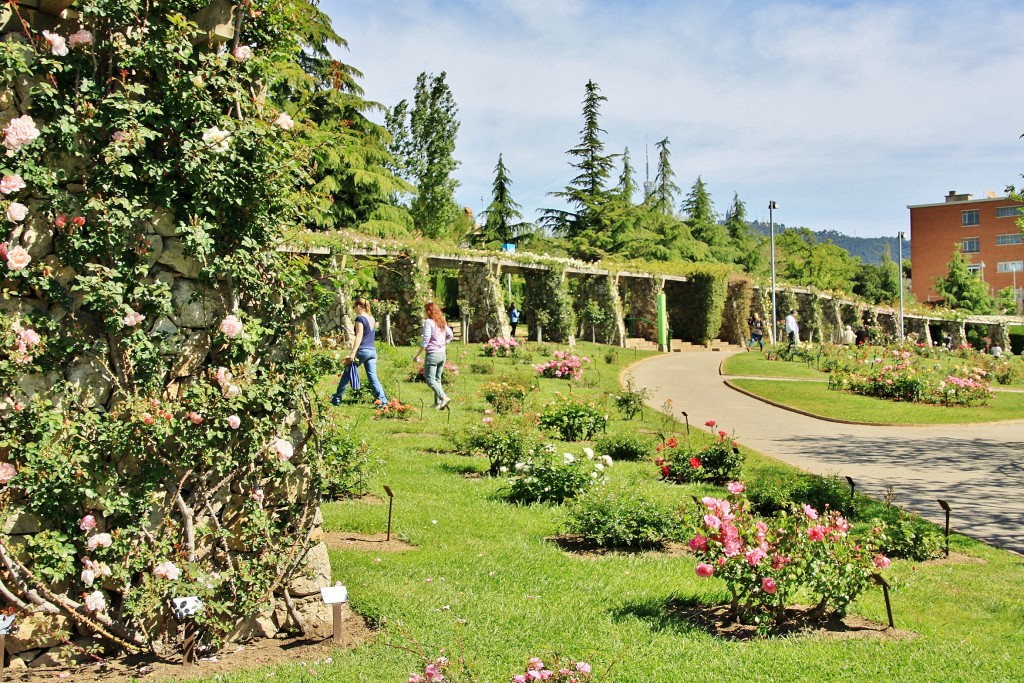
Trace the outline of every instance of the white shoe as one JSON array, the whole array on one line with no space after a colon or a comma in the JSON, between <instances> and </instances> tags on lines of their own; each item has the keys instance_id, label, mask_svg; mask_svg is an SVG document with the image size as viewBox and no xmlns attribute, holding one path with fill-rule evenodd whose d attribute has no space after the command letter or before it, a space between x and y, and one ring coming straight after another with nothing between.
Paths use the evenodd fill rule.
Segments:
<instances>
[{"instance_id":1,"label":"white shoe","mask_svg":"<svg viewBox=\"0 0 1024 683\"><path fill-rule=\"evenodd\" d=\"M446 397L438 406L438 410L444 410L449 404L451 400L450 398Z\"/></svg>"}]
</instances>

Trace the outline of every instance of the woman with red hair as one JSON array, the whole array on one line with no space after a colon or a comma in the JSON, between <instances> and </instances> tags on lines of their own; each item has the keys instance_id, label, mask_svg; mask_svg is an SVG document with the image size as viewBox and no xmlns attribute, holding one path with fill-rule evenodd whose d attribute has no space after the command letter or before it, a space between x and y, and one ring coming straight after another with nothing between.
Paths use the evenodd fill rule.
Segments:
<instances>
[{"instance_id":1,"label":"woman with red hair","mask_svg":"<svg viewBox=\"0 0 1024 683\"><path fill-rule=\"evenodd\" d=\"M444 392L441 382L442 373L446 360L446 345L453 339L453 333L439 307L433 302L428 302L424 308L425 316L420 347L413 360L419 362L421 354L425 353L424 370L425 381L435 394L435 408L442 410L449 404L450 400Z\"/></svg>"}]
</instances>

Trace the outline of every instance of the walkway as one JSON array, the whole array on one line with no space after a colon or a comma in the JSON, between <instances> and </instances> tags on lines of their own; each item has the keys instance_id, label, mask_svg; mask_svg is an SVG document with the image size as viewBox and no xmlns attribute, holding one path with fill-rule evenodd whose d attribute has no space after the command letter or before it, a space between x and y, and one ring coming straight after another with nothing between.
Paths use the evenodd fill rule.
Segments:
<instances>
[{"instance_id":1,"label":"walkway","mask_svg":"<svg viewBox=\"0 0 1024 683\"><path fill-rule=\"evenodd\" d=\"M767 404L728 388L719 374L719 364L730 354L712 353L659 355L635 365L631 371L639 386L647 386L653 394L649 406L659 408L671 397L676 411L687 411L691 425L701 425L713 418L723 430L734 431L740 443L782 461L818 474L836 474L853 477L858 490L880 499L891 485L896 503L942 525L945 516L935 500L942 498L950 504L952 529L998 546L1024 554L1024 422L983 425L900 427L846 425L815 419Z\"/></svg>"}]
</instances>

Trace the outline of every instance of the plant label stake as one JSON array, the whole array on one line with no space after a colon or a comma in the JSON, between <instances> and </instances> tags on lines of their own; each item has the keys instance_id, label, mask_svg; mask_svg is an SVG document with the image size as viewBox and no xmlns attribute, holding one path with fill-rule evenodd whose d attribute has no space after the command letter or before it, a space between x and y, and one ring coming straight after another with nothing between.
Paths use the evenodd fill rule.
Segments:
<instances>
[{"instance_id":1,"label":"plant label stake","mask_svg":"<svg viewBox=\"0 0 1024 683\"><path fill-rule=\"evenodd\" d=\"M884 599L886 607L888 620L888 628L895 628L894 623L889 592L889 585L885 579L877 573L870 576L876 583L882 587Z\"/></svg>"},{"instance_id":2,"label":"plant label stake","mask_svg":"<svg viewBox=\"0 0 1024 683\"><path fill-rule=\"evenodd\" d=\"M849 476L845 477L850 487L850 504L851 516L853 513L854 505L855 485L854 480Z\"/></svg>"},{"instance_id":3,"label":"plant label stake","mask_svg":"<svg viewBox=\"0 0 1024 683\"><path fill-rule=\"evenodd\" d=\"M390 487L385 485L384 489L389 498L389 506L387 530L387 534L386 541L390 541L391 532L392 526L392 521L393 501L394 495Z\"/></svg>"},{"instance_id":4,"label":"plant label stake","mask_svg":"<svg viewBox=\"0 0 1024 683\"><path fill-rule=\"evenodd\" d=\"M421 421L423 420L424 408L424 399L421 397L419 401L421 405L420 416Z\"/></svg>"},{"instance_id":5,"label":"plant label stake","mask_svg":"<svg viewBox=\"0 0 1024 683\"><path fill-rule=\"evenodd\" d=\"M950 507L946 501L939 499L938 502L940 506L945 512L945 556L949 558L949 539L950 517Z\"/></svg>"},{"instance_id":6,"label":"plant label stake","mask_svg":"<svg viewBox=\"0 0 1024 683\"><path fill-rule=\"evenodd\" d=\"M690 433L690 428L688 419L688 415L686 411L682 411L682 414L685 420L686 426L686 431L688 437Z\"/></svg>"},{"instance_id":7,"label":"plant label stake","mask_svg":"<svg viewBox=\"0 0 1024 683\"><path fill-rule=\"evenodd\" d=\"M17 614L11 614L7 615L0 615L0 669L6 668L6 654L5 645L6 635L13 633Z\"/></svg>"},{"instance_id":8,"label":"plant label stake","mask_svg":"<svg viewBox=\"0 0 1024 683\"><path fill-rule=\"evenodd\" d=\"M339 645L342 641L342 624L344 620L343 605L348 602L347 589L339 581L333 586L321 587L321 593L324 603L332 606L333 628L333 641Z\"/></svg>"},{"instance_id":9,"label":"plant label stake","mask_svg":"<svg viewBox=\"0 0 1024 683\"><path fill-rule=\"evenodd\" d=\"M182 649L183 655L182 665L185 669L189 669L196 663L196 645L198 630L194 617L203 607L202 601L195 596L172 598L172 610L177 621L183 624L184 628Z\"/></svg>"}]
</instances>

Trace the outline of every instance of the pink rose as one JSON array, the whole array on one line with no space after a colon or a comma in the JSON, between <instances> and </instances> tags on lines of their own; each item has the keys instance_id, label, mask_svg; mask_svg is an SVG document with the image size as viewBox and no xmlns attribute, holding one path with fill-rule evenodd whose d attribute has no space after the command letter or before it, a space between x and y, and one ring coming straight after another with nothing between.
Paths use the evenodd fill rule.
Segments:
<instances>
[{"instance_id":1,"label":"pink rose","mask_svg":"<svg viewBox=\"0 0 1024 683\"><path fill-rule=\"evenodd\" d=\"M232 50L232 55L237 61L242 62L248 61L252 56L252 50L250 46L244 45L239 45Z\"/></svg>"},{"instance_id":2,"label":"pink rose","mask_svg":"<svg viewBox=\"0 0 1024 683\"><path fill-rule=\"evenodd\" d=\"M883 555L879 554L874 557L873 560L874 566L879 569L884 569L888 568L891 564L891 560L887 557Z\"/></svg>"},{"instance_id":3,"label":"pink rose","mask_svg":"<svg viewBox=\"0 0 1024 683\"><path fill-rule=\"evenodd\" d=\"M834 528L839 532L844 534L848 532L850 528L849 522L842 517L838 517L835 521Z\"/></svg>"},{"instance_id":4,"label":"pink rose","mask_svg":"<svg viewBox=\"0 0 1024 683\"><path fill-rule=\"evenodd\" d=\"M13 118L4 130L4 145L11 150L16 151L26 144L30 143L39 137L40 133L31 116L25 115L14 119Z\"/></svg>"},{"instance_id":5,"label":"pink rose","mask_svg":"<svg viewBox=\"0 0 1024 683\"><path fill-rule=\"evenodd\" d=\"M699 534L698 534L688 542L688 547L695 552L703 552L708 550L708 543L706 538Z\"/></svg>"},{"instance_id":6,"label":"pink rose","mask_svg":"<svg viewBox=\"0 0 1024 683\"><path fill-rule=\"evenodd\" d=\"M64 37L46 30L42 31L42 36L50 46L51 53L56 56L64 56L68 54L68 50L65 37Z\"/></svg>"},{"instance_id":7,"label":"pink rose","mask_svg":"<svg viewBox=\"0 0 1024 683\"><path fill-rule=\"evenodd\" d=\"M492 425L494 420L493 417L485 417L482 419L482 423L489 426Z\"/></svg>"},{"instance_id":8,"label":"pink rose","mask_svg":"<svg viewBox=\"0 0 1024 683\"><path fill-rule=\"evenodd\" d=\"M745 490L745 486L741 482L736 481L730 482L727 486L729 492L735 495L739 495L741 493Z\"/></svg>"},{"instance_id":9,"label":"pink rose","mask_svg":"<svg viewBox=\"0 0 1024 683\"><path fill-rule=\"evenodd\" d=\"M0 464L0 483L7 483L16 476L17 472L16 468L10 463L4 462Z\"/></svg>"},{"instance_id":10,"label":"pink rose","mask_svg":"<svg viewBox=\"0 0 1024 683\"><path fill-rule=\"evenodd\" d=\"M123 322L125 326L129 327L133 327L143 321L145 316L133 310L129 310L131 311L123 318Z\"/></svg>"},{"instance_id":11,"label":"pink rose","mask_svg":"<svg viewBox=\"0 0 1024 683\"><path fill-rule=\"evenodd\" d=\"M91 514L87 514L81 519L80 524L80 529L84 531L89 531L95 529L97 525L97 520L95 516Z\"/></svg>"},{"instance_id":12,"label":"pink rose","mask_svg":"<svg viewBox=\"0 0 1024 683\"><path fill-rule=\"evenodd\" d=\"M178 579L180 575L180 571L173 562L166 561L154 566L153 573L155 577L174 581Z\"/></svg>"},{"instance_id":13,"label":"pink rose","mask_svg":"<svg viewBox=\"0 0 1024 683\"><path fill-rule=\"evenodd\" d=\"M714 573L714 568L709 564L701 562L697 564L695 572L698 576L706 578L712 576Z\"/></svg>"},{"instance_id":14,"label":"pink rose","mask_svg":"<svg viewBox=\"0 0 1024 683\"><path fill-rule=\"evenodd\" d=\"M293 119L287 113L283 112L275 119L274 123L278 126L284 130L292 130L295 124Z\"/></svg>"},{"instance_id":15,"label":"pink rose","mask_svg":"<svg viewBox=\"0 0 1024 683\"><path fill-rule=\"evenodd\" d=\"M108 533L100 533L88 539L87 547L90 552L102 547L103 548L110 547L112 544L112 536Z\"/></svg>"},{"instance_id":16,"label":"pink rose","mask_svg":"<svg viewBox=\"0 0 1024 683\"><path fill-rule=\"evenodd\" d=\"M803 504L803 510L805 514L809 519L814 520L818 519L818 512L811 506L807 504Z\"/></svg>"},{"instance_id":17,"label":"pink rose","mask_svg":"<svg viewBox=\"0 0 1024 683\"><path fill-rule=\"evenodd\" d=\"M747 552L746 557L748 564L752 567L757 566L766 554L761 548L755 548Z\"/></svg>"},{"instance_id":18,"label":"pink rose","mask_svg":"<svg viewBox=\"0 0 1024 683\"><path fill-rule=\"evenodd\" d=\"M19 271L28 266L31 261L31 257L27 251L22 246L16 246L8 250L6 258L8 267L12 270Z\"/></svg>"},{"instance_id":19,"label":"pink rose","mask_svg":"<svg viewBox=\"0 0 1024 683\"><path fill-rule=\"evenodd\" d=\"M14 174L12 175L4 175L0 181L0 193L7 195L16 192L25 188L26 184L20 175Z\"/></svg>"},{"instance_id":20,"label":"pink rose","mask_svg":"<svg viewBox=\"0 0 1024 683\"><path fill-rule=\"evenodd\" d=\"M21 328L18 332L19 345L23 345L26 347L32 347L37 345L41 342L41 338L35 330L31 328Z\"/></svg>"},{"instance_id":21,"label":"pink rose","mask_svg":"<svg viewBox=\"0 0 1024 683\"><path fill-rule=\"evenodd\" d=\"M706 525L710 529L719 529L721 525L721 521L719 517L710 514L704 516L703 519Z\"/></svg>"},{"instance_id":22,"label":"pink rose","mask_svg":"<svg viewBox=\"0 0 1024 683\"><path fill-rule=\"evenodd\" d=\"M825 527L821 525L816 525L808 530L808 536L811 541L820 541L824 539L827 531Z\"/></svg>"},{"instance_id":23,"label":"pink rose","mask_svg":"<svg viewBox=\"0 0 1024 683\"><path fill-rule=\"evenodd\" d=\"M97 612L106 609L107 605L105 597L101 591L97 590L85 596L85 605L86 609L93 612Z\"/></svg>"},{"instance_id":24,"label":"pink rose","mask_svg":"<svg viewBox=\"0 0 1024 683\"><path fill-rule=\"evenodd\" d=\"M233 338L242 333L244 325L235 315L227 315L222 321L219 327L220 331L230 338Z\"/></svg>"},{"instance_id":25,"label":"pink rose","mask_svg":"<svg viewBox=\"0 0 1024 683\"><path fill-rule=\"evenodd\" d=\"M265 497L263 490L259 488L255 488L251 494L251 499L255 500L262 508Z\"/></svg>"},{"instance_id":26,"label":"pink rose","mask_svg":"<svg viewBox=\"0 0 1024 683\"><path fill-rule=\"evenodd\" d=\"M188 416L190 421L195 425L201 424L204 420L204 416L195 411L191 411Z\"/></svg>"},{"instance_id":27,"label":"pink rose","mask_svg":"<svg viewBox=\"0 0 1024 683\"><path fill-rule=\"evenodd\" d=\"M67 40L68 45L73 48L84 45L88 45L93 43L93 35L89 30L82 29L70 35Z\"/></svg>"},{"instance_id":28,"label":"pink rose","mask_svg":"<svg viewBox=\"0 0 1024 683\"><path fill-rule=\"evenodd\" d=\"M28 208L24 205L18 202L13 202L7 206L6 216L9 221L13 223L17 223L24 220L28 213Z\"/></svg>"},{"instance_id":29,"label":"pink rose","mask_svg":"<svg viewBox=\"0 0 1024 683\"><path fill-rule=\"evenodd\" d=\"M762 582L761 589L766 593L772 595L776 594L777 589L775 580L770 577L763 577Z\"/></svg>"},{"instance_id":30,"label":"pink rose","mask_svg":"<svg viewBox=\"0 0 1024 683\"><path fill-rule=\"evenodd\" d=\"M81 573L81 579L82 583L86 586L90 586L94 583L95 579L95 574L94 570L90 568L85 568Z\"/></svg>"},{"instance_id":31,"label":"pink rose","mask_svg":"<svg viewBox=\"0 0 1024 683\"><path fill-rule=\"evenodd\" d=\"M576 670L581 673L587 674L591 673L591 667L588 663L584 662L578 662L576 665Z\"/></svg>"},{"instance_id":32,"label":"pink rose","mask_svg":"<svg viewBox=\"0 0 1024 683\"><path fill-rule=\"evenodd\" d=\"M231 429L236 430L239 428L241 421L238 415L232 415L227 418L227 421Z\"/></svg>"},{"instance_id":33,"label":"pink rose","mask_svg":"<svg viewBox=\"0 0 1024 683\"><path fill-rule=\"evenodd\" d=\"M280 461L285 462L291 458L293 454L293 446L288 440L282 439L277 439L274 443L274 448Z\"/></svg>"},{"instance_id":34,"label":"pink rose","mask_svg":"<svg viewBox=\"0 0 1024 683\"><path fill-rule=\"evenodd\" d=\"M539 670L544 668L544 662L539 658L534 657L528 660L528 669L533 670Z\"/></svg>"}]
</instances>

